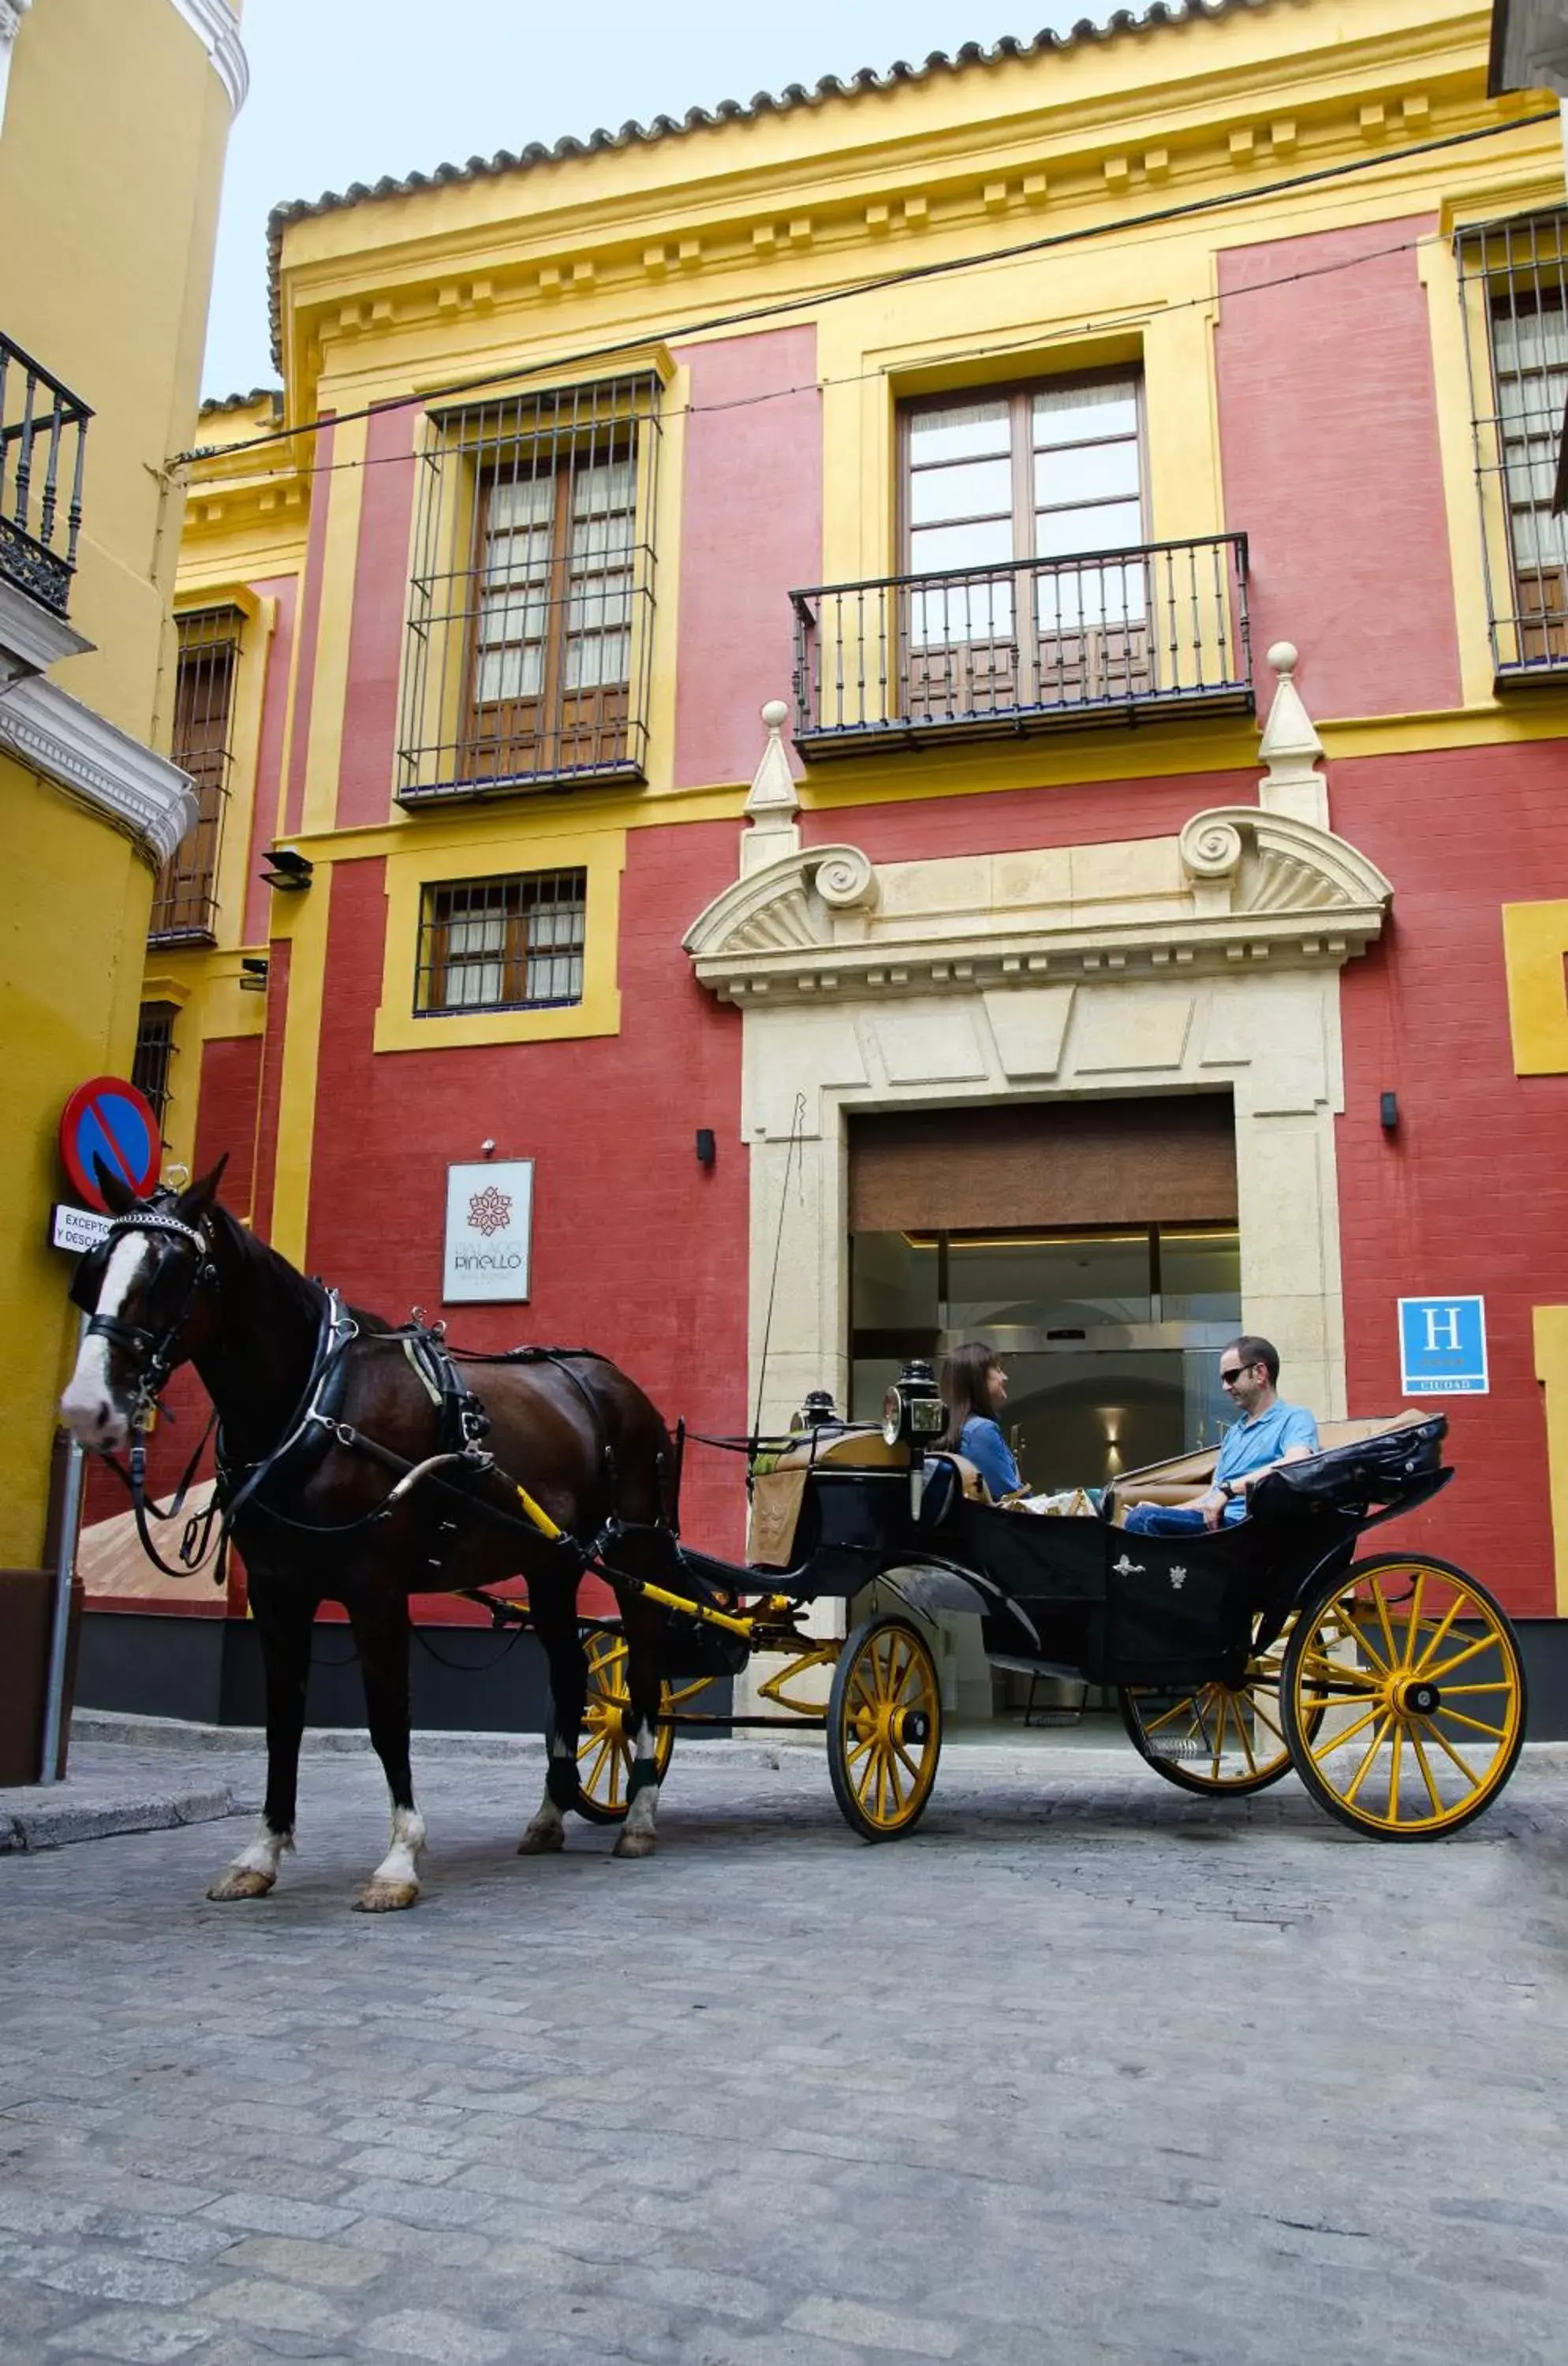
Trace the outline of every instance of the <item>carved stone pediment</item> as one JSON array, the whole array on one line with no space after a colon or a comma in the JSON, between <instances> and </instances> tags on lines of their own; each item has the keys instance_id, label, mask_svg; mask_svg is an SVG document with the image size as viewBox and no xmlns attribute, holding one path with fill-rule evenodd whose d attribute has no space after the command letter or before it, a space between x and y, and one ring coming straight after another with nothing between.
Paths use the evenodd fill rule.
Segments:
<instances>
[{"instance_id":1,"label":"carved stone pediment","mask_svg":"<svg viewBox=\"0 0 1568 2366\"><path fill-rule=\"evenodd\" d=\"M860 849L840 845L793 851L745 875L707 906L683 940L700 980L725 999L823 993L880 997L1014 982L1233 969L1239 964L1338 966L1378 937L1393 891L1385 876L1350 844L1312 823L1249 806L1198 813L1176 839L874 866Z\"/></svg>"}]
</instances>

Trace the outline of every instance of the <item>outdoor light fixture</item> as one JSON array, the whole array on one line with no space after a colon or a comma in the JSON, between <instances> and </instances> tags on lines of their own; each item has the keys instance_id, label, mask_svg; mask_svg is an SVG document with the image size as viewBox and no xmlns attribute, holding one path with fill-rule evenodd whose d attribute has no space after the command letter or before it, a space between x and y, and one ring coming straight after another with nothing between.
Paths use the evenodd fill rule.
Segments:
<instances>
[{"instance_id":1,"label":"outdoor light fixture","mask_svg":"<svg viewBox=\"0 0 1568 2366\"><path fill-rule=\"evenodd\" d=\"M241 956L240 990L251 992L265 992L268 983L269 963L267 957L254 956Z\"/></svg>"},{"instance_id":2,"label":"outdoor light fixture","mask_svg":"<svg viewBox=\"0 0 1568 2366\"><path fill-rule=\"evenodd\" d=\"M313 864L293 848L279 847L265 851L261 877L274 888L282 892L299 892L310 887L313 875Z\"/></svg>"},{"instance_id":3,"label":"outdoor light fixture","mask_svg":"<svg viewBox=\"0 0 1568 2366\"><path fill-rule=\"evenodd\" d=\"M714 1130L706 1128L698 1128L695 1133L695 1154L698 1163L705 1169L711 1169L716 1162L716 1139Z\"/></svg>"},{"instance_id":4,"label":"outdoor light fixture","mask_svg":"<svg viewBox=\"0 0 1568 2366\"><path fill-rule=\"evenodd\" d=\"M1398 1102L1396 1091L1385 1090L1380 1094L1380 1124L1385 1132L1392 1132L1397 1130L1399 1120Z\"/></svg>"}]
</instances>

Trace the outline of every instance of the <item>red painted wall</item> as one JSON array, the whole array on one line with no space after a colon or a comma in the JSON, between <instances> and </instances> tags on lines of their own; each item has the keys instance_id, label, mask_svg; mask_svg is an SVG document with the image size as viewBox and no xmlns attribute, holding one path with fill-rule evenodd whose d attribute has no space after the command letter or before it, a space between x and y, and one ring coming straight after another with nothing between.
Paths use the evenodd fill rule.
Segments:
<instances>
[{"instance_id":1,"label":"red painted wall","mask_svg":"<svg viewBox=\"0 0 1568 2366\"><path fill-rule=\"evenodd\" d=\"M745 1425L748 1185L739 1132L740 1020L695 985L680 939L696 912L736 874L734 824L632 831L622 892L620 1036L561 1043L373 1054L371 1029L381 986L385 897L381 862L340 865L333 880L313 1162L309 1267L392 1322L416 1305L447 1313L456 1341L491 1348L525 1341L591 1345L608 1354L644 1387L671 1424L682 1413L696 1429L738 1431ZM498 1155L536 1158L533 1301L525 1306L439 1306L446 1164L478 1157L484 1138L495 1139ZM723 1548L742 1546L742 1493L733 1459L694 1450L687 1461L687 1531ZM705 1172L694 1158L694 1131L705 1124L717 1135L718 1164Z\"/></svg>"},{"instance_id":2,"label":"red painted wall","mask_svg":"<svg viewBox=\"0 0 1568 2366\"><path fill-rule=\"evenodd\" d=\"M1196 814L1213 806L1257 804L1258 774L1250 772L1206 773L814 810L800 815L803 842L815 846L852 842L875 862L908 861L1174 835Z\"/></svg>"},{"instance_id":3,"label":"red painted wall","mask_svg":"<svg viewBox=\"0 0 1568 2366\"><path fill-rule=\"evenodd\" d=\"M1222 310L1216 338L1221 441L1227 525L1249 535L1254 662L1280 637L1300 643L1300 689L1315 718L1438 709L1459 704L1461 689L1450 563L1442 488L1427 306L1412 242L1437 227L1425 216L1242 248L1219 255Z\"/></svg>"},{"instance_id":4,"label":"red painted wall","mask_svg":"<svg viewBox=\"0 0 1568 2366\"><path fill-rule=\"evenodd\" d=\"M1472 1570L1518 1614L1549 1616L1554 1609L1544 1416L1533 1363L1532 1307L1568 1301L1568 1076L1517 1077L1508 1030L1500 905L1568 894L1568 767L1561 742L1336 763L1331 786L1333 827L1383 868L1395 888L1393 923L1382 944L1343 973L1346 1112L1338 1126L1338 1164L1350 1413L1379 1414L1400 1405L1395 1299L1445 1292L1485 1295L1491 1385L1488 1397L1445 1400L1458 1478L1432 1506L1386 1532L1391 1549L1421 1543ZM1397 1091L1400 1126L1391 1138L1379 1126L1379 1093Z\"/></svg>"},{"instance_id":5,"label":"red painted wall","mask_svg":"<svg viewBox=\"0 0 1568 2366\"><path fill-rule=\"evenodd\" d=\"M418 410L407 406L373 415L368 423L355 576L336 819L340 828L384 821L391 809L400 657L408 600L409 548L414 479L413 437Z\"/></svg>"},{"instance_id":6,"label":"red painted wall","mask_svg":"<svg viewBox=\"0 0 1568 2366\"><path fill-rule=\"evenodd\" d=\"M260 1035L229 1039L210 1038L203 1045L194 1155L194 1174L203 1177L220 1156L228 1155L220 1194L226 1205L242 1217L248 1215L252 1199L263 1042Z\"/></svg>"},{"instance_id":7,"label":"red painted wall","mask_svg":"<svg viewBox=\"0 0 1568 2366\"><path fill-rule=\"evenodd\" d=\"M268 926L270 891L260 876L260 855L274 843L279 822L289 682L299 602L299 578L290 576L256 582L250 588L260 597L276 602L276 620L268 648L244 895L243 942L249 946L265 941Z\"/></svg>"},{"instance_id":8,"label":"red painted wall","mask_svg":"<svg viewBox=\"0 0 1568 2366\"><path fill-rule=\"evenodd\" d=\"M763 749L759 708L767 699L789 697L793 670L793 615L787 593L821 580L821 431L814 328L804 325L675 351L691 372L682 505L675 783L681 786L750 781Z\"/></svg>"},{"instance_id":9,"label":"red painted wall","mask_svg":"<svg viewBox=\"0 0 1568 2366\"><path fill-rule=\"evenodd\" d=\"M265 1030L262 1042L251 1222L259 1237L270 1239L285 1042L288 1024L292 948L290 940L274 940L270 945Z\"/></svg>"}]
</instances>

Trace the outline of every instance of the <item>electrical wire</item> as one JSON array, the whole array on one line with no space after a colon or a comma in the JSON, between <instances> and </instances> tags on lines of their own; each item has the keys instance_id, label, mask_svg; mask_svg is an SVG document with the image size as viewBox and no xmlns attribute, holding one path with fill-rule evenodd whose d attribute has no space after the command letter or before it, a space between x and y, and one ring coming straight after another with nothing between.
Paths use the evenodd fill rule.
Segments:
<instances>
[{"instance_id":1,"label":"electrical wire","mask_svg":"<svg viewBox=\"0 0 1568 2366\"><path fill-rule=\"evenodd\" d=\"M979 254L916 264L863 277L838 287L807 291L660 331L661 341L685 340L852 299L889 288L1005 264L1077 244L1143 231L1265 199L1550 123L1558 124L1560 111L1553 109L1446 135L1394 151L1320 167L1252 188L1198 198L1118 220L1085 224ZM171 471L211 458L225 458L347 424L517 383L542 375L589 367L647 347L647 331L633 337L489 373L270 432L233 444L194 448L175 456L166 464Z\"/></svg>"}]
</instances>

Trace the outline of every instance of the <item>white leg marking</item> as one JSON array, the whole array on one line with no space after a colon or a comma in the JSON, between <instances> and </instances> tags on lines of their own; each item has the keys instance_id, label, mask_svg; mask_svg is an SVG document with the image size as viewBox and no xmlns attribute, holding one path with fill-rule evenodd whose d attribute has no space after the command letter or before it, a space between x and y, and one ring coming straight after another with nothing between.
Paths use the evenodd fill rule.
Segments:
<instances>
[{"instance_id":1,"label":"white leg marking","mask_svg":"<svg viewBox=\"0 0 1568 2366\"><path fill-rule=\"evenodd\" d=\"M129 1430L127 1414L114 1403L108 1379L109 1342L99 1335L83 1340L73 1375L61 1399L61 1413L84 1448L113 1450L124 1445ZM122 1235L112 1250L98 1299L97 1313L107 1318L119 1313L131 1285L152 1246L145 1233Z\"/></svg>"},{"instance_id":2,"label":"white leg marking","mask_svg":"<svg viewBox=\"0 0 1568 2366\"><path fill-rule=\"evenodd\" d=\"M563 1812L551 1797L547 1786L540 1807L525 1830L518 1847L518 1853L557 1853L564 1845L565 1828ZM552 1734L548 1753L554 1762L569 1759L571 1753L561 1737Z\"/></svg>"},{"instance_id":3,"label":"white leg marking","mask_svg":"<svg viewBox=\"0 0 1568 2366\"><path fill-rule=\"evenodd\" d=\"M615 1853L621 1856L634 1857L653 1854L656 1843L656 1820L659 1792L658 1782L649 1782L633 1796ZM639 1722L635 1733L634 1758L639 1767L649 1765L655 1755L656 1729L649 1723Z\"/></svg>"},{"instance_id":4,"label":"white leg marking","mask_svg":"<svg viewBox=\"0 0 1568 2366\"><path fill-rule=\"evenodd\" d=\"M217 1903L265 1896L275 1885L281 1855L295 1849L293 1831L279 1832L271 1829L263 1818L253 1839L209 1887L207 1897Z\"/></svg>"},{"instance_id":5,"label":"white leg marking","mask_svg":"<svg viewBox=\"0 0 1568 2366\"><path fill-rule=\"evenodd\" d=\"M419 1896L418 1861L425 1844L425 1824L417 1808L392 1808L391 1840L389 1851L355 1902L356 1910L372 1912L397 1910L412 1906Z\"/></svg>"}]
</instances>

